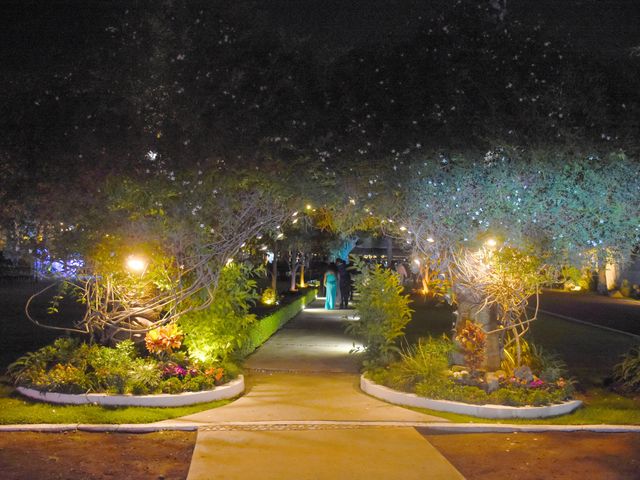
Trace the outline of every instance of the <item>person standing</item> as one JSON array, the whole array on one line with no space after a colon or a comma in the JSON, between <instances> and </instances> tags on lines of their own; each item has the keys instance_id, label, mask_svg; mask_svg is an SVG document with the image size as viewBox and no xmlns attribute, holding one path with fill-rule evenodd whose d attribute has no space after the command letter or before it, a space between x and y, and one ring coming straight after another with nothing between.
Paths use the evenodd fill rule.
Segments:
<instances>
[{"instance_id":1,"label":"person standing","mask_svg":"<svg viewBox=\"0 0 640 480\"><path fill-rule=\"evenodd\" d=\"M350 296L351 296L351 276L348 270L348 264L343 260L339 258L337 261L337 266L339 283L340 293L340 309L347 309Z\"/></svg>"},{"instance_id":2,"label":"person standing","mask_svg":"<svg viewBox=\"0 0 640 480\"><path fill-rule=\"evenodd\" d=\"M326 293L325 302L325 309L330 310L335 309L336 298L338 285L338 281L336 267L332 262L329 266L324 276L323 284L325 288Z\"/></svg>"},{"instance_id":3,"label":"person standing","mask_svg":"<svg viewBox=\"0 0 640 480\"><path fill-rule=\"evenodd\" d=\"M406 268L402 262L398 262L395 266L396 271L399 277L400 284L404 287L406 280L408 276Z\"/></svg>"}]
</instances>

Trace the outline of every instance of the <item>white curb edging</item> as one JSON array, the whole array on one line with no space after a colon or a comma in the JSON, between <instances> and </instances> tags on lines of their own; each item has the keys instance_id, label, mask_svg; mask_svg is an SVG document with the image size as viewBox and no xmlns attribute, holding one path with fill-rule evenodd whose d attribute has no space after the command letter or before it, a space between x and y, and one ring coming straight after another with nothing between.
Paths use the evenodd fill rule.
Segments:
<instances>
[{"instance_id":1,"label":"white curb edging","mask_svg":"<svg viewBox=\"0 0 640 480\"><path fill-rule=\"evenodd\" d=\"M100 393L76 394L70 394L51 392L46 392L24 387L16 387L17 392L25 396L40 401L58 404L68 404L72 405L93 404L108 406L134 406L157 407L173 407L184 406L213 401L234 398L245 391L244 375L239 375L236 379L210 390L195 392L185 392L177 394L135 395L112 395Z\"/></svg>"},{"instance_id":2,"label":"white curb edging","mask_svg":"<svg viewBox=\"0 0 640 480\"><path fill-rule=\"evenodd\" d=\"M441 422L347 421L288 421L284 420L251 422L219 422L213 423L180 421L178 418L154 423L140 424L26 424L0 425L0 432L25 432L58 433L73 431L100 433L101 432L124 433L147 433L165 431L194 431L222 427L237 427L293 425L330 425L363 427L411 427L420 429L426 432L465 433L506 433L521 432L525 433L560 432L583 432L612 434L617 433L640 433L640 425L610 425L606 424L594 425L506 424L459 423Z\"/></svg>"},{"instance_id":3,"label":"white curb edging","mask_svg":"<svg viewBox=\"0 0 640 480\"><path fill-rule=\"evenodd\" d=\"M548 406L531 406L519 407L495 405L476 405L453 401L443 400L434 400L408 393L397 391L373 382L361 375L360 388L367 394L394 404L468 415L483 418L500 419L519 418L528 419L543 418L568 414L582 405L582 401L575 400Z\"/></svg>"}]
</instances>

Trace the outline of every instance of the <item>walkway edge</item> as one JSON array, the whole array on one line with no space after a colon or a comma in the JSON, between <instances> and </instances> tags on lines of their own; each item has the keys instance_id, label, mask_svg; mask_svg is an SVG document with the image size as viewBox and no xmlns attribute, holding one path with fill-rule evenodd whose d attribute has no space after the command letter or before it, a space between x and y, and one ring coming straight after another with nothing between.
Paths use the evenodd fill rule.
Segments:
<instances>
[{"instance_id":1,"label":"walkway edge","mask_svg":"<svg viewBox=\"0 0 640 480\"><path fill-rule=\"evenodd\" d=\"M365 422L351 421L276 421L254 422L229 422L213 423L165 421L165 423L135 424L44 424L0 425L0 433L9 432L27 432L58 433L72 431L103 433L107 432L116 433L147 433L165 431L196 431L200 429L255 429L262 428L266 430L270 427L297 426L374 427L410 427L446 433L496 433L519 432L572 432L581 431L599 433L640 433L640 425L611 425L607 424L587 425L503 424L459 423L424 422L396 422L374 421Z\"/></svg>"}]
</instances>

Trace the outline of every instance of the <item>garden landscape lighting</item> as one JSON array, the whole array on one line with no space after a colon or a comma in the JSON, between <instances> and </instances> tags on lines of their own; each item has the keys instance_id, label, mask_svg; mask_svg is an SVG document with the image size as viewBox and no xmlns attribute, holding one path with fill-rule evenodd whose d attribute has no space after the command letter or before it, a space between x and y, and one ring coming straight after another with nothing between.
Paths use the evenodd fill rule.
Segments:
<instances>
[{"instance_id":1,"label":"garden landscape lighting","mask_svg":"<svg viewBox=\"0 0 640 480\"><path fill-rule=\"evenodd\" d=\"M147 262L144 258L134 255L130 255L126 260L126 268L132 272L137 273L144 273L147 267Z\"/></svg>"}]
</instances>

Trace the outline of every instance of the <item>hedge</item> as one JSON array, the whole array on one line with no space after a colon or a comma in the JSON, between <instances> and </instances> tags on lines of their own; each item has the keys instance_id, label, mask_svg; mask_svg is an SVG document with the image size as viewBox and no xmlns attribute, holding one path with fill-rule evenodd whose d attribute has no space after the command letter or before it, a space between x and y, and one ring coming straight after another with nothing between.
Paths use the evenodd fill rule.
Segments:
<instances>
[{"instance_id":1,"label":"hedge","mask_svg":"<svg viewBox=\"0 0 640 480\"><path fill-rule=\"evenodd\" d=\"M243 353L248 355L264 343L275 333L290 320L294 317L308 304L315 300L317 293L317 289L310 289L310 290L289 304L283 307L272 314L259 320L251 329L249 333L249 340Z\"/></svg>"}]
</instances>

